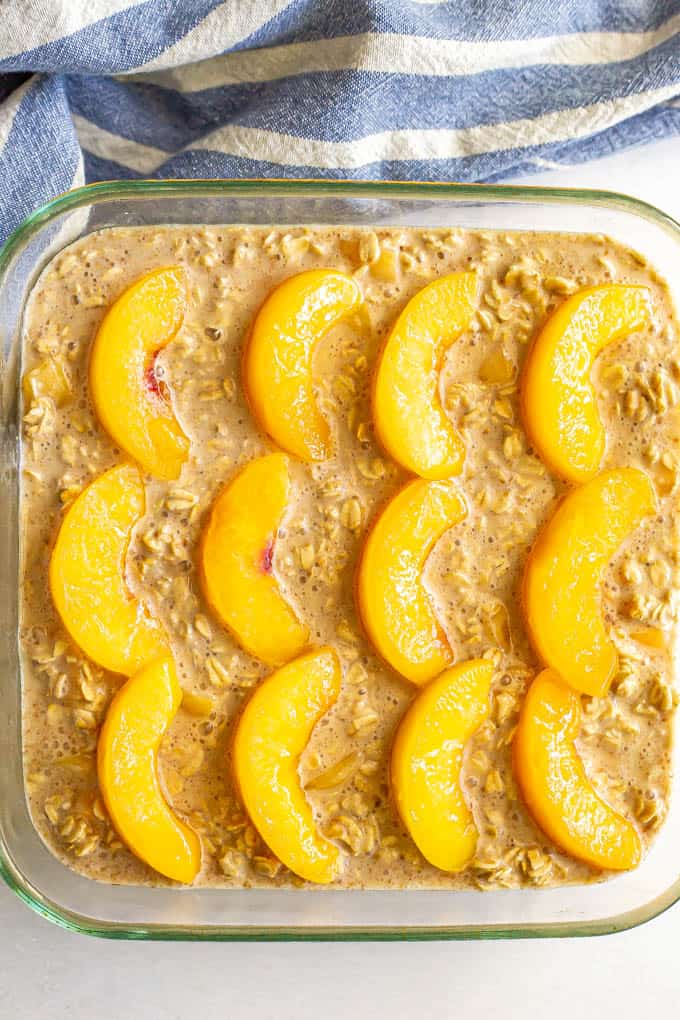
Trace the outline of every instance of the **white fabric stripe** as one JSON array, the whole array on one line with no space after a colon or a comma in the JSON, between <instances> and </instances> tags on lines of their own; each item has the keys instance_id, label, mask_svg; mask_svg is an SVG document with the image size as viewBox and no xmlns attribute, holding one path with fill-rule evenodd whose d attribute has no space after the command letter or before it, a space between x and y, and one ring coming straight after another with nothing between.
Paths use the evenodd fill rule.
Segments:
<instances>
[{"instance_id":1,"label":"white fabric stripe","mask_svg":"<svg viewBox=\"0 0 680 1020\"><path fill-rule=\"evenodd\" d=\"M82 148L99 157L112 160L143 174L151 172L171 155L166 151L129 140L109 132L78 115L73 115L73 122L79 142Z\"/></svg>"},{"instance_id":2,"label":"white fabric stripe","mask_svg":"<svg viewBox=\"0 0 680 1020\"><path fill-rule=\"evenodd\" d=\"M256 160L265 160L281 165L308 165L325 169L356 168L379 161L447 159L587 137L676 95L677 85L662 88L572 109L555 111L530 119L458 129L418 129L376 133L351 142L334 142L320 141L235 125L223 126L187 148L195 150L214 150Z\"/></svg>"},{"instance_id":3,"label":"white fabric stripe","mask_svg":"<svg viewBox=\"0 0 680 1020\"><path fill-rule=\"evenodd\" d=\"M641 33L582 33L544 38L475 42L436 39L395 34L367 34L306 42L227 54L145 78L160 85L185 92L189 92L247 82L260 82L302 73L345 70L357 70L390 74L423 75L446 77L471 75L495 69L517 69L543 63L558 66L573 66L619 62L641 55L671 38L680 30L680 13L654 31Z\"/></svg>"},{"instance_id":4,"label":"white fabric stripe","mask_svg":"<svg viewBox=\"0 0 680 1020\"><path fill-rule=\"evenodd\" d=\"M58 40L111 15L139 5L147 0L87 0L87 4L66 0L26 1L2 4L2 31L0 35L0 59L4 59Z\"/></svg>"},{"instance_id":5,"label":"white fabric stripe","mask_svg":"<svg viewBox=\"0 0 680 1020\"><path fill-rule=\"evenodd\" d=\"M73 189L84 185L85 181L84 162L82 152L80 150L78 158L78 163L76 167L70 188Z\"/></svg>"},{"instance_id":6,"label":"white fabric stripe","mask_svg":"<svg viewBox=\"0 0 680 1020\"><path fill-rule=\"evenodd\" d=\"M242 0L238 2L225 0L184 37L153 60L135 69L135 73L145 72L192 63L222 52L249 36L286 8L292 0Z\"/></svg>"},{"instance_id":7,"label":"white fabric stripe","mask_svg":"<svg viewBox=\"0 0 680 1020\"><path fill-rule=\"evenodd\" d=\"M27 93L35 84L37 80L35 75L25 82L10 95L0 106L0 151L4 148L10 133L15 118L20 105Z\"/></svg>"},{"instance_id":8,"label":"white fabric stripe","mask_svg":"<svg viewBox=\"0 0 680 1020\"><path fill-rule=\"evenodd\" d=\"M450 159L586 137L666 100L676 93L676 85L573 109L556 111L532 119L447 130L408 130L376 133L350 142L327 142L236 125L227 125L194 142L183 151L210 150L229 155L281 165L313 166L323 169L354 169L377 161L430 160ZM150 173L174 154L133 142L109 132L76 115L74 120L78 137L83 147L91 153L123 164L141 173Z\"/></svg>"}]
</instances>

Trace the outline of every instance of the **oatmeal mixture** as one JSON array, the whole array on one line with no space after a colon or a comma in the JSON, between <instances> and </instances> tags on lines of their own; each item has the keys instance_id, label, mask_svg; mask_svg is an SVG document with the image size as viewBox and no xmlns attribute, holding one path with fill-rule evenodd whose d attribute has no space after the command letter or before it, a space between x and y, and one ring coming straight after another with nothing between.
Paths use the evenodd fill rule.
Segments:
<instances>
[{"instance_id":1,"label":"oatmeal mixture","mask_svg":"<svg viewBox=\"0 0 680 1020\"><path fill-rule=\"evenodd\" d=\"M513 782L510 747L523 693L538 669L519 614L519 586L528 551L564 489L528 447L519 419L517 378L529 342L551 310L576 288L611 282L645 284L652 294L653 325L604 350L596 362L595 383L609 442L603 466L636 465L653 478L662 508L625 542L606 573L604 610L620 655L620 669L607 698L584 698L584 719L577 745L589 777L614 808L636 821L645 849L664 820L669 789L671 726L675 702L671 648L680 584L679 520L673 513L678 482L680 371L674 313L666 284L640 255L600 235L532 234L413 229L160 227L103 230L78 241L48 265L34 292L25 321L24 373L45 362L64 388L60 404L47 397L25 398L22 467L22 624L25 775L31 812L39 833L57 857L85 876L116 883L165 883L123 846L111 826L97 789L95 754L98 728L122 679L91 664L71 645L49 599L47 575L51 546L63 510L86 483L123 458L94 418L87 391L88 348L107 308L137 277L155 267L177 263L186 269L190 296L184 326L158 360L192 451L177 483L146 479L147 512L137 528L128 555L128 584L167 628L185 698L160 751L161 778L171 804L202 836L203 868L195 884L213 886L280 886L302 884L270 854L243 813L227 766L230 736L238 710L267 669L239 648L206 606L197 581L197 541L211 501L239 466L273 449L248 412L240 380L240 355L253 315L275 285L303 269L332 266L355 276L366 302L357 315L334 329L317 352L314 368L320 408L330 423L336 453L325 462L306 466L291 460L291 501L276 545L274 567L284 596L310 628L313 643L335 646L343 662L340 700L316 727L301 763L301 776L318 825L345 853L341 887L487 888L592 881L602 873L561 853L531 821ZM446 875L425 862L401 826L391 802L387 777L391 738L416 689L381 663L361 633L352 598L353 572L369 520L406 477L375 445L369 405L370 375L379 346L403 306L419 289L443 273L474 268L479 276L479 301L472 328L448 349L440 381L443 404L468 448L459 484L469 507L468 518L443 536L426 565L426 582L457 659L490 656L495 666L490 715L467 747L462 781L480 833L476 857L461 875ZM639 640L640 631L665 643L661 652Z\"/></svg>"}]
</instances>

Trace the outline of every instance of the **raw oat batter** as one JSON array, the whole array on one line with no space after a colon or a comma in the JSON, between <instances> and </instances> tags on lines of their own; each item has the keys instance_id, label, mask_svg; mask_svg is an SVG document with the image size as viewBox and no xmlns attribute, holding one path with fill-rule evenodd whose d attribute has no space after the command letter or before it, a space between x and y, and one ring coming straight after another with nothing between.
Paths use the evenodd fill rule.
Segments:
<instances>
[{"instance_id":1,"label":"raw oat batter","mask_svg":"<svg viewBox=\"0 0 680 1020\"><path fill-rule=\"evenodd\" d=\"M117 840L96 789L96 731L121 680L89 663L69 643L48 596L47 573L51 543L64 507L87 482L122 458L95 420L86 392L89 345L108 305L136 278L155 266L182 264L190 284L187 316L180 333L158 359L192 452L176 484L147 479L147 513L137 529L128 557L129 586L164 623L171 642L186 699L161 750L161 776L172 804L202 836L204 865L196 884L241 886L301 884L271 856L244 815L234 792L227 761L231 725L242 702L267 669L240 650L205 605L196 580L196 549L203 518L219 488L242 464L272 449L251 419L240 385L239 360L249 324L265 296L284 278L308 268L333 266L355 275L367 299L359 315L334 330L316 354L319 405L331 424L336 455L311 467L291 462L293 497L276 545L274 568L286 598L310 627L313 641L336 646L345 672L340 700L316 728L300 770L321 830L347 853L340 886L480 888L590 881L601 874L559 852L532 823L516 791L510 768L510 745L523 692L537 668L519 616L518 589L528 549L563 489L528 448L518 416L517 377L528 343L551 309L576 288L610 282L645 284L652 294L653 326L607 348L596 362L595 379L609 444L603 466L631 465L650 473L661 498L661 512L625 542L607 574L604 609L620 654L620 671L607 698L584 700L585 715L578 745L589 776L615 808L637 822L645 849L664 819L669 788L671 725L675 699L671 648L680 582L680 545L672 513L677 492L680 378L675 319L667 286L639 255L602 236L340 228L285 229L160 227L106 230L87 236L56 257L39 279L24 324L24 374L47 362L59 400L26 394L22 462L22 636L25 771L31 812L38 831L56 855L79 873L108 882L164 883ZM415 690L380 663L361 634L352 601L352 573L370 517L404 479L374 443L368 398L370 373L379 344L409 297L440 274L471 268L478 272L480 298L472 329L450 347L441 375L442 400L468 447L460 485L470 508L468 518L442 538L426 566L426 580L457 659L490 654L496 666L491 714L468 746L463 782L480 832L476 858L462 875L449 876L426 864L397 821L386 782L391 735ZM666 642L661 652L630 636L642 631Z\"/></svg>"}]
</instances>

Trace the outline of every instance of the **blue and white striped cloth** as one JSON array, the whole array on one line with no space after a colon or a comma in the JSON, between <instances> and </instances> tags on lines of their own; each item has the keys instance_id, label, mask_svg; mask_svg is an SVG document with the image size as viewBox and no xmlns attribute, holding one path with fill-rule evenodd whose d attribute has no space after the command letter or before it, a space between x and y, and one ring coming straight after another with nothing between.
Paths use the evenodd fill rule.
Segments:
<instances>
[{"instance_id":1,"label":"blue and white striped cloth","mask_svg":"<svg viewBox=\"0 0 680 1020\"><path fill-rule=\"evenodd\" d=\"M30 211L54 195L86 181L141 177L289 176L489 181L540 168L576 163L627 146L680 131L680 0L259 0L2 0L0 14L0 117L0 241Z\"/></svg>"}]
</instances>

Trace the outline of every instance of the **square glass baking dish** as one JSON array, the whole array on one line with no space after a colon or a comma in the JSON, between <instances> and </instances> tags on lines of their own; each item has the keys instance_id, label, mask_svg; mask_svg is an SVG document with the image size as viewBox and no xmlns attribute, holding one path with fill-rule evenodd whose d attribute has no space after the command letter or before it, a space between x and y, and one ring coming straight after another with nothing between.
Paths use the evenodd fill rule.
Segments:
<instances>
[{"instance_id":1,"label":"square glass baking dish","mask_svg":"<svg viewBox=\"0 0 680 1020\"><path fill-rule=\"evenodd\" d=\"M45 262L66 245L97 228L153 224L321 224L446 226L514 230L559 230L606 233L644 253L667 278L679 306L680 225L658 210L624 195L596 191L453 184L352 183L336 181L191 181L125 181L91 185L58 197L30 216L0 250L0 469L2 473L0 519L0 872L10 887L38 913L72 930L114 938L219 940L354 939L474 939L601 934L630 928L659 914L680 898L680 770L676 743L671 810L652 852L638 869L601 884L550 889L499 890L494 892L306 890L233 890L142 888L101 884L77 875L52 856L31 824L24 791L21 755L21 686L17 639L18 550L20 329L27 295Z\"/></svg>"}]
</instances>

